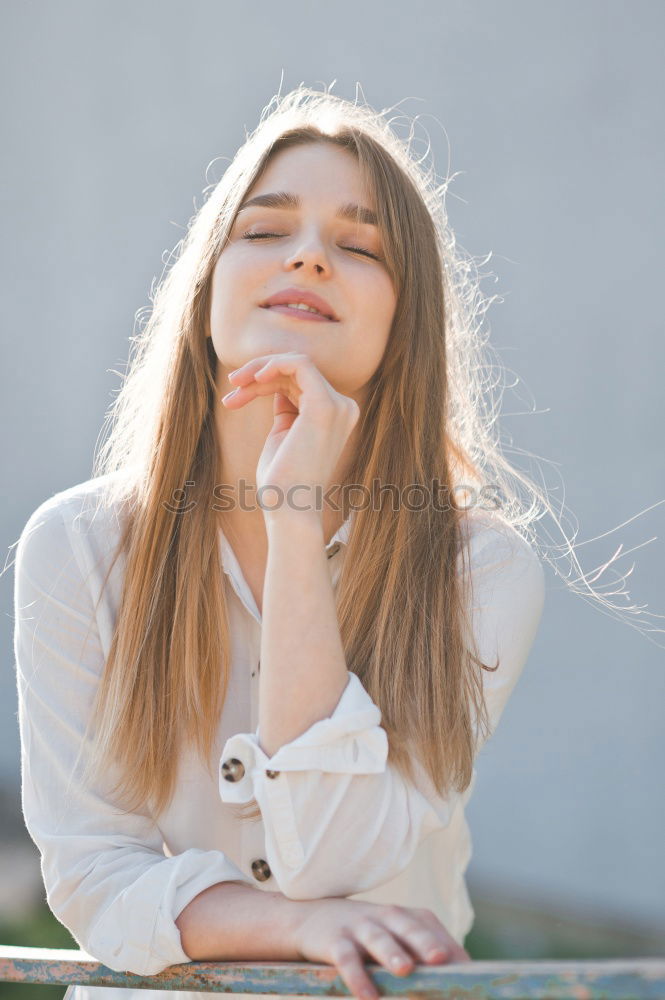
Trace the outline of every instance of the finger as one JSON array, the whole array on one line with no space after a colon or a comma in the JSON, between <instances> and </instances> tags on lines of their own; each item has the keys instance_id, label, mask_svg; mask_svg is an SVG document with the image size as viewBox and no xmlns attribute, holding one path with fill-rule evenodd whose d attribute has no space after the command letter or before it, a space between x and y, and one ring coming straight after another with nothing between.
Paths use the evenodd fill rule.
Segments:
<instances>
[{"instance_id":1,"label":"finger","mask_svg":"<svg viewBox=\"0 0 665 1000\"><path fill-rule=\"evenodd\" d=\"M297 416L304 411L303 407L305 395L299 388L293 379L281 377L274 374L267 380L258 381L252 376L247 385L238 386L220 399L226 407L239 408L258 396L264 396L275 394L276 398L283 397L290 403L290 412ZM324 412L323 407L327 401L324 397L314 403L315 405L309 415L315 412Z\"/></svg>"},{"instance_id":2,"label":"finger","mask_svg":"<svg viewBox=\"0 0 665 1000\"><path fill-rule=\"evenodd\" d=\"M333 942L331 950L331 957L334 964L337 968L340 976L351 993L359 1000L378 1000L378 991L373 983L366 970L354 942L350 938L343 936Z\"/></svg>"},{"instance_id":3,"label":"finger","mask_svg":"<svg viewBox=\"0 0 665 1000\"><path fill-rule=\"evenodd\" d=\"M303 394L294 378L284 374L275 366L267 366L254 373L255 385L263 387L268 387L269 391L276 392L280 392L294 401L294 405L298 408Z\"/></svg>"},{"instance_id":4,"label":"finger","mask_svg":"<svg viewBox=\"0 0 665 1000\"><path fill-rule=\"evenodd\" d=\"M302 394L302 389L294 375L294 362L308 363L314 367L307 355L301 355L291 352L277 355L262 356L253 359L227 376L237 389L263 385L267 387L265 394L281 390L293 403L297 407ZM221 400L226 403L228 399L245 402L254 397L244 396L236 393L231 397L229 392ZM315 369L319 382L323 381L320 373ZM287 369L286 362L291 362Z\"/></svg>"},{"instance_id":5,"label":"finger","mask_svg":"<svg viewBox=\"0 0 665 1000\"><path fill-rule=\"evenodd\" d=\"M236 369L227 373L227 378L233 382L247 374L248 372L253 374L253 372L264 365L269 359L276 355L261 355L253 358L241 365Z\"/></svg>"},{"instance_id":6,"label":"finger","mask_svg":"<svg viewBox=\"0 0 665 1000\"><path fill-rule=\"evenodd\" d=\"M364 919L353 925L352 932L355 940L362 944L367 953L394 975L407 975L413 970L413 959L407 950L385 926L378 922L370 919Z\"/></svg>"},{"instance_id":7,"label":"finger","mask_svg":"<svg viewBox=\"0 0 665 1000\"><path fill-rule=\"evenodd\" d=\"M406 910L387 911L382 918L382 922L404 944L411 950L417 961L429 964L438 964L463 960L462 955L463 950L433 914L425 910L420 912Z\"/></svg>"},{"instance_id":8,"label":"finger","mask_svg":"<svg viewBox=\"0 0 665 1000\"><path fill-rule=\"evenodd\" d=\"M435 935L440 936L443 947L447 949L449 955L448 961L453 963L460 962L472 962L471 957L464 947L452 936L434 913L429 909L426 908L421 911L423 917L432 930Z\"/></svg>"},{"instance_id":9,"label":"finger","mask_svg":"<svg viewBox=\"0 0 665 1000\"><path fill-rule=\"evenodd\" d=\"M263 367L268 363L277 359L292 359L299 358L305 360L310 360L307 355L294 352L281 352L283 353L258 356L254 358L242 365L237 369L227 374L227 378L233 383L240 381L240 382L249 377L254 377L254 373Z\"/></svg>"},{"instance_id":10,"label":"finger","mask_svg":"<svg viewBox=\"0 0 665 1000\"><path fill-rule=\"evenodd\" d=\"M303 406L307 402L318 406L323 403L330 405L333 401L333 389L308 356L304 354L286 353L285 354L270 356L264 364L256 369L252 369L254 379L259 383L264 384L275 379L281 379L293 384L293 391L297 396L298 401L304 394Z\"/></svg>"},{"instance_id":11,"label":"finger","mask_svg":"<svg viewBox=\"0 0 665 1000\"><path fill-rule=\"evenodd\" d=\"M299 398L295 394L295 387L292 381L281 379L276 379L267 383L258 383L252 379L248 385L238 386L220 399L225 406L238 408L250 401L258 396L265 396L273 394L282 395L290 402L296 415L299 411L298 404Z\"/></svg>"}]
</instances>

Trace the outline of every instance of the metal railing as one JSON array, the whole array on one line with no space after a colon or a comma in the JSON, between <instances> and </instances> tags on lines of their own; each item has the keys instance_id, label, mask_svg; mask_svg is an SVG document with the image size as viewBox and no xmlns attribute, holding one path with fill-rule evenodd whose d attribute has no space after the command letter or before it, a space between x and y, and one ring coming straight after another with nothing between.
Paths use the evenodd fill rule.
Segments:
<instances>
[{"instance_id":1,"label":"metal railing","mask_svg":"<svg viewBox=\"0 0 665 1000\"><path fill-rule=\"evenodd\" d=\"M436 966L417 965L409 976L399 977L372 963L366 963L366 967L380 995L418 997L428 1000L505 1000L570 1000L665 1000L665 958L631 958L633 959L480 961ZM350 996L348 989L333 966L308 963L276 962L193 962L172 966L155 976L144 976L111 970L83 951L0 946L0 982L28 983L42 985L78 985L160 990L303 996Z\"/></svg>"}]
</instances>

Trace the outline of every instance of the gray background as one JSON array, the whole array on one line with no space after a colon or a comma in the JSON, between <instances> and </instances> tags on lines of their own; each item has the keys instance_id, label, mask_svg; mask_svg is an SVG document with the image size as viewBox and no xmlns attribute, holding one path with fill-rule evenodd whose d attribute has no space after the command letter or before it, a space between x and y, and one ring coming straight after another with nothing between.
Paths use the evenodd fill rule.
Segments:
<instances>
[{"instance_id":1,"label":"gray background","mask_svg":"<svg viewBox=\"0 0 665 1000\"><path fill-rule=\"evenodd\" d=\"M210 179L215 181L274 93L305 83L353 99L357 80L367 101L378 109L403 101L393 114L422 115L416 132L421 153L429 136L439 177L459 170L448 197L449 215L461 246L478 258L492 251L483 290L503 297L489 312L492 342L517 385L504 395L504 428L515 446L541 458L540 469L558 504L564 499L581 542L602 535L643 511L642 516L578 551L587 573L624 545L623 573L636 563L629 584L631 601L664 613L663 328L659 291L662 287L665 174L663 128L665 5L659 2L391 2L240 4L205 2L4 2L0 10L2 150L2 538L6 559L30 513L48 496L90 477L93 450L127 354L136 311L149 305L148 293ZM654 927L665 922L664 795L664 635L646 637L569 592L548 567L544 619L527 667L495 736L478 760L478 782L468 810L475 845L469 873L474 884L526 895L544 907L558 903ZM7 830L16 807L19 773L12 629L12 571L1 576L0 770ZM533 475L534 459L517 459Z\"/></svg>"}]
</instances>

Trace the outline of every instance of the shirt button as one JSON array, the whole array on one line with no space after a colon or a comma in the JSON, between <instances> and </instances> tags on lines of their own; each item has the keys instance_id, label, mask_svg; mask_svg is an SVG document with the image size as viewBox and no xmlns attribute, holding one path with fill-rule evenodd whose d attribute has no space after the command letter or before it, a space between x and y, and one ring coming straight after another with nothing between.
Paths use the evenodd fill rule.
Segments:
<instances>
[{"instance_id":1,"label":"shirt button","mask_svg":"<svg viewBox=\"0 0 665 1000\"><path fill-rule=\"evenodd\" d=\"M222 767L222 772L225 780L232 782L236 782L242 779L245 773L245 768L241 761L236 758L231 758L223 762Z\"/></svg>"},{"instance_id":2,"label":"shirt button","mask_svg":"<svg viewBox=\"0 0 665 1000\"><path fill-rule=\"evenodd\" d=\"M267 863L264 859L257 859L251 863L252 872L256 880L261 881L265 881L271 877L271 871Z\"/></svg>"},{"instance_id":3,"label":"shirt button","mask_svg":"<svg viewBox=\"0 0 665 1000\"><path fill-rule=\"evenodd\" d=\"M280 773L278 770L266 770L266 773L265 771L267 777L272 779L277 777Z\"/></svg>"}]
</instances>

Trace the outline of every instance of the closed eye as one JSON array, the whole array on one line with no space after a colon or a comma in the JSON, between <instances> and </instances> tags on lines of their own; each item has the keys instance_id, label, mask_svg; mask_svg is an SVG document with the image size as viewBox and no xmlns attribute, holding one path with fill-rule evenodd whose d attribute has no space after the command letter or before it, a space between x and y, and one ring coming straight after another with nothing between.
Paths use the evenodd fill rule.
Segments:
<instances>
[{"instance_id":1,"label":"closed eye","mask_svg":"<svg viewBox=\"0 0 665 1000\"><path fill-rule=\"evenodd\" d=\"M384 259L377 255L367 250L361 248L355 247L342 247L342 249L346 249L360 254L371 258L378 261Z\"/></svg>"},{"instance_id":2,"label":"closed eye","mask_svg":"<svg viewBox=\"0 0 665 1000\"><path fill-rule=\"evenodd\" d=\"M279 238L284 234L279 234L267 232L256 233L250 232L246 232L241 235L243 239L251 240L269 238ZM378 261L383 260L381 257L365 249L359 247L343 246L341 248L363 255Z\"/></svg>"}]
</instances>

